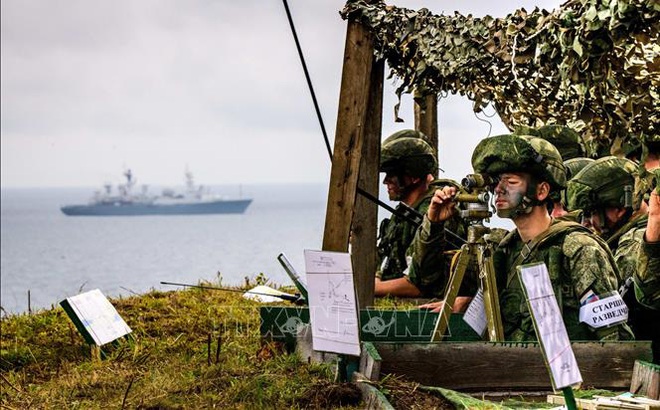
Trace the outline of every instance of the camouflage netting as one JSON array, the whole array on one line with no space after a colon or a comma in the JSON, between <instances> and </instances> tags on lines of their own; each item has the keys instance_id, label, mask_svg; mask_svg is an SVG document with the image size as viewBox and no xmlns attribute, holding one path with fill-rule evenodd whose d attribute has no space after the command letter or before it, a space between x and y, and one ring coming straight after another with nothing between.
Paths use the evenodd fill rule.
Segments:
<instances>
[{"instance_id":1,"label":"camouflage netting","mask_svg":"<svg viewBox=\"0 0 660 410\"><path fill-rule=\"evenodd\" d=\"M617 153L623 144L637 139L644 134L656 135L660 133L660 0L569 0L553 12L537 9L528 13L523 8L504 18L463 16L456 11L453 16L433 15L426 8L417 11L385 5L382 1L371 5L364 1L349 0L341 14L344 18L360 22L376 36L376 56L386 59L392 74L400 79L399 96L403 93L459 93L474 101L474 109L477 113L492 102L506 126L510 129L521 126L539 126L545 124L566 124L579 131L585 139L589 156L596 156L608 151Z\"/></svg>"}]
</instances>

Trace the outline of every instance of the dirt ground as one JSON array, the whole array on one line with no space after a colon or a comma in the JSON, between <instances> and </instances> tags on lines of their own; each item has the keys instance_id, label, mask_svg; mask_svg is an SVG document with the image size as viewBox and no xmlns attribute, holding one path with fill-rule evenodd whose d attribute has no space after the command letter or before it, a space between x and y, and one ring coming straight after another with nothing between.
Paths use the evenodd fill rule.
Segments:
<instances>
[{"instance_id":1,"label":"dirt ground","mask_svg":"<svg viewBox=\"0 0 660 410\"><path fill-rule=\"evenodd\" d=\"M375 385L386 397L390 404L396 409L423 409L452 410L456 408L452 403L440 395L418 389L419 384L405 381L399 378L390 378ZM302 399L296 403L303 407L308 408L324 409L348 406L360 407L361 399L360 389L353 383L335 383L327 381L318 383L312 388L308 389Z\"/></svg>"}]
</instances>

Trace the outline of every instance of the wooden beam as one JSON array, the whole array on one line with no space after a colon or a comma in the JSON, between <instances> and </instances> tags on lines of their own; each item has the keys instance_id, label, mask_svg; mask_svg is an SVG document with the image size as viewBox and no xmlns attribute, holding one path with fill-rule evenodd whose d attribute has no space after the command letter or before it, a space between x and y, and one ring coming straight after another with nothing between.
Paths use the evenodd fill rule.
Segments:
<instances>
[{"instance_id":1,"label":"wooden beam","mask_svg":"<svg viewBox=\"0 0 660 410\"><path fill-rule=\"evenodd\" d=\"M341 87L334 148L322 249L328 251L346 252L348 248L350 231L357 190L359 168L365 129L373 56L373 36L357 22L348 22L347 29Z\"/></svg>"},{"instance_id":2,"label":"wooden beam","mask_svg":"<svg viewBox=\"0 0 660 410\"><path fill-rule=\"evenodd\" d=\"M414 109L415 129L422 132L429 137L430 143L439 161L438 151L439 143L438 120L437 97L435 94L428 94L420 96L416 96L415 99L420 101L414 103ZM433 175L437 178L438 176L438 170L437 169Z\"/></svg>"},{"instance_id":3,"label":"wooden beam","mask_svg":"<svg viewBox=\"0 0 660 410\"><path fill-rule=\"evenodd\" d=\"M356 202L351 231L352 264L359 310L373 305L374 295L374 280L378 262L376 243L377 239L378 205L358 194ZM372 68L363 146L358 182L360 188L377 198L379 190L379 165L380 143L382 128L383 86L384 76L384 61L376 62L374 57Z\"/></svg>"},{"instance_id":4,"label":"wooden beam","mask_svg":"<svg viewBox=\"0 0 660 410\"><path fill-rule=\"evenodd\" d=\"M518 390L551 389L550 377L538 344L506 342L502 343L486 342L444 342L435 344L418 344L374 343L381 358L381 374L405 375L411 380L426 385L466 391ZM649 360L651 356L650 342L572 342L572 347L583 378L583 385L592 388L617 389L629 389L633 367L635 360Z\"/></svg>"}]
</instances>

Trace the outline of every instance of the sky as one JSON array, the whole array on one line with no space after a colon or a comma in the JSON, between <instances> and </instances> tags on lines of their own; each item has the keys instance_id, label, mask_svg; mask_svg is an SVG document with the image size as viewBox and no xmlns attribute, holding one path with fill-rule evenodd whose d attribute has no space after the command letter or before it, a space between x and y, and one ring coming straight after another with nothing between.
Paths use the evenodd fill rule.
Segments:
<instances>
[{"instance_id":1,"label":"sky","mask_svg":"<svg viewBox=\"0 0 660 410\"><path fill-rule=\"evenodd\" d=\"M194 173L196 181L205 184L328 183L330 174L329 158L282 2L278 0L111 0L4 0L0 3L1 33L0 100L1 187L96 187L106 182L120 183L123 170L130 168L139 182L160 185L183 184L186 167ZM335 0L288 0L329 138L334 141L346 27L338 12L346 2ZM471 151L481 138L507 132L497 116L475 115L467 98L451 95L439 101L440 166L445 172L442 176L459 180L470 171ZM531 10L536 6L550 10L561 6L559 0L525 0L506 2L488 0L436 1L399 0L386 3L413 9L425 7L437 14L452 14L456 9L465 15L502 17L520 7ZM385 82L383 138L400 129L414 127L413 104L409 96L403 99L400 115L406 122L394 123L393 109L396 102L393 79Z\"/></svg>"}]
</instances>

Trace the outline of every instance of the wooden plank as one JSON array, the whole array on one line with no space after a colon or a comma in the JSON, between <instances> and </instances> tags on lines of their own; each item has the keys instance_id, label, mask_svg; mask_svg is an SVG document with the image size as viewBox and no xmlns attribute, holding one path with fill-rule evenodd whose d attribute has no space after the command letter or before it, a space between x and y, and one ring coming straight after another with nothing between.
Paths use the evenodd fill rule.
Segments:
<instances>
[{"instance_id":1,"label":"wooden plank","mask_svg":"<svg viewBox=\"0 0 660 410\"><path fill-rule=\"evenodd\" d=\"M378 261L376 242L377 238L378 206L373 202L360 195L357 196L351 231L351 253L358 306L359 310L373 305L374 293L374 279ZM383 84L384 78L384 61L378 62L374 61L372 66L367 115L358 182L358 186L364 191L377 198L379 190L379 160L382 119Z\"/></svg>"},{"instance_id":2,"label":"wooden plank","mask_svg":"<svg viewBox=\"0 0 660 410\"><path fill-rule=\"evenodd\" d=\"M439 143L438 120L437 97L435 94L422 95L414 99L420 100L421 104L416 101L414 104L414 109L415 129L422 132L429 137L430 143L439 161ZM438 170L437 169L433 175L437 178L438 176Z\"/></svg>"},{"instance_id":3,"label":"wooden plank","mask_svg":"<svg viewBox=\"0 0 660 410\"><path fill-rule=\"evenodd\" d=\"M459 390L482 390L518 389L522 390L551 389L549 374L537 343L448 342L433 344L410 343L406 344L386 343L374 343L382 359L381 366L381 374L389 374L404 375L421 384ZM651 358L650 342L573 342L572 346L586 387L612 389L627 389L630 385L634 360L647 360Z\"/></svg>"},{"instance_id":4,"label":"wooden plank","mask_svg":"<svg viewBox=\"0 0 660 410\"><path fill-rule=\"evenodd\" d=\"M660 409L660 402L637 397L627 397L621 395L612 397L595 396L591 399L583 399L575 398L576 402L579 408L585 410L598 410L617 409L640 410L656 410ZM555 395L549 395L547 398L547 403L563 405L565 404L565 400L563 396Z\"/></svg>"},{"instance_id":5,"label":"wooden plank","mask_svg":"<svg viewBox=\"0 0 660 410\"><path fill-rule=\"evenodd\" d=\"M631 382L630 389L632 393L645 396L651 399L658 400L660 397L660 366L637 360L634 365L632 378Z\"/></svg>"},{"instance_id":6,"label":"wooden plank","mask_svg":"<svg viewBox=\"0 0 660 410\"><path fill-rule=\"evenodd\" d=\"M376 348L372 343L368 342L364 342L362 345L360 363L359 371L365 377L370 380L380 380L380 366L381 358Z\"/></svg>"},{"instance_id":7,"label":"wooden plank","mask_svg":"<svg viewBox=\"0 0 660 410\"><path fill-rule=\"evenodd\" d=\"M347 29L341 87L330 180L322 249L328 251L346 252L348 248L350 231L356 195L360 160L365 129L373 56L373 38L366 28L355 22L348 22Z\"/></svg>"},{"instance_id":8,"label":"wooden plank","mask_svg":"<svg viewBox=\"0 0 660 410\"><path fill-rule=\"evenodd\" d=\"M301 325L297 333L296 338L295 352L296 352L303 362L310 363L325 363L336 362L339 356L335 353L318 351L313 350L312 330L310 325Z\"/></svg>"},{"instance_id":9,"label":"wooden plank","mask_svg":"<svg viewBox=\"0 0 660 410\"><path fill-rule=\"evenodd\" d=\"M362 408L369 410L394 410L394 408L383 394L365 378L365 376L358 372L354 372L352 380L360 390L362 394L363 403L362 404Z\"/></svg>"},{"instance_id":10,"label":"wooden plank","mask_svg":"<svg viewBox=\"0 0 660 410\"><path fill-rule=\"evenodd\" d=\"M360 340L364 342L425 342L430 340L438 317L437 313L417 309L400 311L388 309L361 309L360 314ZM267 340L278 341L294 344L299 325L309 323L309 308L302 307L263 306L260 310L261 323L260 327L261 337ZM482 339L462 320L462 314L452 314L450 318L450 336L445 340L452 341L476 341Z\"/></svg>"}]
</instances>

